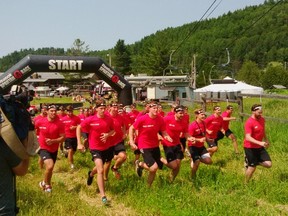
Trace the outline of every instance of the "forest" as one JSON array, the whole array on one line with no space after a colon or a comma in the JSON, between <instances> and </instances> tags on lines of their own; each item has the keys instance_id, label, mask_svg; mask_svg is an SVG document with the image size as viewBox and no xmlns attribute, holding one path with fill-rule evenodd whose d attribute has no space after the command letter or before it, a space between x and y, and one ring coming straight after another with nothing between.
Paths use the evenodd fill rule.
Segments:
<instances>
[{"instance_id":1,"label":"forest","mask_svg":"<svg viewBox=\"0 0 288 216\"><path fill-rule=\"evenodd\" d=\"M122 75L139 74L155 75L162 76L187 74L191 75L193 67L197 77L197 88L210 84L211 79L221 79L227 76L243 81L249 84L260 86L265 89L269 89L274 85L282 85L288 87L288 72L287 68L288 56L288 0L267 0L264 4L257 6L250 6L243 9L225 14L216 18L205 17L197 22L192 22L175 28L169 27L146 36L133 44L125 44L125 40L119 39L113 48L106 50L90 50L88 45L80 39L71 42L71 48L59 48L49 47L34 49L22 49L9 54L0 58L0 71L4 72L15 64L28 54L47 55L57 55L98 56L105 61L114 63L110 66Z\"/></svg>"}]
</instances>

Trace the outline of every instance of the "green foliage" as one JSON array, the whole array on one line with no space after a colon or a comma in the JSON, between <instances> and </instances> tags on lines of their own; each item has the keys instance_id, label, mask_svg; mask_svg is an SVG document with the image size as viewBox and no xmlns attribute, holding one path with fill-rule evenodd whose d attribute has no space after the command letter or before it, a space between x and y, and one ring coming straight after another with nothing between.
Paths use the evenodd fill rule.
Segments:
<instances>
[{"instance_id":1,"label":"green foliage","mask_svg":"<svg viewBox=\"0 0 288 216\"><path fill-rule=\"evenodd\" d=\"M74 43L73 41L73 46L69 49L67 50L66 55L71 56L85 56L86 54L89 50L89 45L85 45L85 41L81 41L80 39L75 39ZM83 77L87 76L90 73L86 73L80 72L82 73L61 73L65 78L66 82L69 81L77 81L81 82Z\"/></svg>"},{"instance_id":2,"label":"green foliage","mask_svg":"<svg viewBox=\"0 0 288 216\"><path fill-rule=\"evenodd\" d=\"M265 89L269 89L274 85L279 85L288 86L288 71L283 68L283 65L276 64L269 64L265 72L263 73L262 78L263 88Z\"/></svg>"},{"instance_id":3,"label":"green foliage","mask_svg":"<svg viewBox=\"0 0 288 216\"><path fill-rule=\"evenodd\" d=\"M238 72L237 77L238 80L241 80L247 83L248 84L259 86L261 86L261 80L259 79L261 76L261 72L258 68L256 64L257 63L255 63L251 61L247 61L246 63L245 61L240 71Z\"/></svg>"},{"instance_id":4,"label":"green foliage","mask_svg":"<svg viewBox=\"0 0 288 216\"><path fill-rule=\"evenodd\" d=\"M262 75L262 71L267 71L265 68L269 62L278 62L283 63L288 62L288 28L287 21L288 1L268 0L263 5L246 7L245 9L227 13L217 18L206 19L199 22L188 23L176 28L167 28L145 37L133 44L126 46L123 40L118 40L114 48L108 50L96 51L90 51L83 40L75 39L73 47L64 52L64 49L60 50L51 48L46 48L35 50L31 49L27 50L16 51L0 59L0 71L4 71L11 67L28 54L54 54L98 56L107 62L107 54L113 55L113 62L116 70L123 74L137 73L145 73L149 75L162 75L166 73L167 67L169 67L174 75L186 74L191 72L191 63L193 55L197 54L196 66L198 74L199 82L197 87L201 87L207 83L209 71L211 65L216 65L213 76L215 79L224 77L228 75L253 85L259 85L269 89L273 80L267 80L267 75L264 74L265 79L259 79ZM225 67L220 66L227 62L226 48L230 51L231 62ZM171 59L171 65L169 65L169 58L172 50L176 50ZM287 75L283 74L279 71L278 76L284 80Z\"/></svg>"},{"instance_id":5,"label":"green foliage","mask_svg":"<svg viewBox=\"0 0 288 216\"><path fill-rule=\"evenodd\" d=\"M131 55L129 50L127 46L125 45L124 40L118 40L114 48L114 53L115 55L113 59L113 68L120 73L120 74L125 75L129 74L131 71L131 66L130 68L131 60ZM111 55L110 53L109 55Z\"/></svg>"}]
</instances>

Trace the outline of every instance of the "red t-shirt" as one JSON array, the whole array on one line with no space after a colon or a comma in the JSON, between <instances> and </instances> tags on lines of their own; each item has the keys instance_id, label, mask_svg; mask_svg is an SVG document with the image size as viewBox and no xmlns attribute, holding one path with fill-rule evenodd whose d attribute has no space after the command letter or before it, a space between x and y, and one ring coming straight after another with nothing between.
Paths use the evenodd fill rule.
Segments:
<instances>
[{"instance_id":1,"label":"red t-shirt","mask_svg":"<svg viewBox=\"0 0 288 216\"><path fill-rule=\"evenodd\" d=\"M41 115L36 116L33 120L35 126L36 122L44 118L47 118L47 116L44 116L40 114ZM36 133L37 136L39 136L39 130L37 130Z\"/></svg>"},{"instance_id":2,"label":"red t-shirt","mask_svg":"<svg viewBox=\"0 0 288 216\"><path fill-rule=\"evenodd\" d=\"M225 131L229 129L229 122L231 121L227 121L223 120L223 122L222 126ZM222 116L222 118L226 117L230 118L231 117L231 113L230 113L226 111L224 111L221 116Z\"/></svg>"},{"instance_id":3,"label":"red t-shirt","mask_svg":"<svg viewBox=\"0 0 288 216\"><path fill-rule=\"evenodd\" d=\"M174 115L169 115L171 116L166 116L164 119L166 131L168 134L173 140L173 142L169 142L168 140L164 139L163 138L162 144L165 146L175 146L179 144L180 144L180 135L181 133L184 134L186 133L188 129L186 121L182 118L181 120L176 120Z\"/></svg>"},{"instance_id":4,"label":"red t-shirt","mask_svg":"<svg viewBox=\"0 0 288 216\"><path fill-rule=\"evenodd\" d=\"M51 139L55 139L59 138L61 134L65 134L64 124L56 117L54 121L49 121L47 117L46 118L42 118L36 121L35 125L35 129L39 131L39 139L38 137L39 144L41 149L45 149L50 152L54 152L58 151L59 143L55 143L51 145L47 145L46 143L46 139L48 138Z\"/></svg>"},{"instance_id":5,"label":"red t-shirt","mask_svg":"<svg viewBox=\"0 0 288 216\"><path fill-rule=\"evenodd\" d=\"M76 128L72 130L69 128L72 126L76 126L80 124L81 122L80 118L78 116L72 115L71 117L68 115L66 115L62 120L63 124L64 122L65 128L65 137L68 138L76 138Z\"/></svg>"},{"instance_id":6,"label":"red t-shirt","mask_svg":"<svg viewBox=\"0 0 288 216\"><path fill-rule=\"evenodd\" d=\"M57 114L57 115L60 120L61 122L62 120L66 115L65 112L64 114Z\"/></svg>"},{"instance_id":7,"label":"red t-shirt","mask_svg":"<svg viewBox=\"0 0 288 216\"><path fill-rule=\"evenodd\" d=\"M115 134L113 136L109 137L112 147L113 146L123 141L123 134L124 136L122 129L125 125L124 119L121 115L117 114L116 116L111 116L109 113L109 116L113 119L114 127Z\"/></svg>"},{"instance_id":8,"label":"red t-shirt","mask_svg":"<svg viewBox=\"0 0 288 216\"><path fill-rule=\"evenodd\" d=\"M170 111L165 115L167 116L174 115L176 113L174 111Z\"/></svg>"},{"instance_id":9,"label":"red t-shirt","mask_svg":"<svg viewBox=\"0 0 288 216\"><path fill-rule=\"evenodd\" d=\"M151 148L159 147L158 134L158 132L166 130L165 129L165 125L164 121L162 117L158 115L154 118L152 118L147 114L148 115L144 115L141 117L137 118L133 125L136 130L138 130L138 146L140 149Z\"/></svg>"},{"instance_id":10,"label":"red t-shirt","mask_svg":"<svg viewBox=\"0 0 288 216\"><path fill-rule=\"evenodd\" d=\"M133 124L135 121L138 115L139 115L139 111L135 110L132 110L132 111L128 113L128 115L130 119L131 124Z\"/></svg>"},{"instance_id":11,"label":"red t-shirt","mask_svg":"<svg viewBox=\"0 0 288 216\"><path fill-rule=\"evenodd\" d=\"M207 130L211 130L213 132L210 134L206 133L207 138L214 139L218 138L217 137L217 132L222 129L223 121L223 120L222 116L215 117L215 115L211 114L213 115L211 115L205 119L206 128Z\"/></svg>"},{"instance_id":12,"label":"red t-shirt","mask_svg":"<svg viewBox=\"0 0 288 216\"><path fill-rule=\"evenodd\" d=\"M188 132L191 136L199 139L205 137L206 129L205 122L197 123L199 122L194 121L189 125ZM188 140L188 146L202 147L204 146L204 142L201 142L197 141L194 143Z\"/></svg>"},{"instance_id":13,"label":"red t-shirt","mask_svg":"<svg viewBox=\"0 0 288 216\"><path fill-rule=\"evenodd\" d=\"M185 122L187 130L186 128L186 131L188 131L190 117L189 114L185 113L184 113L183 117L183 121ZM180 137L183 138L185 137L185 133L181 133Z\"/></svg>"},{"instance_id":14,"label":"red t-shirt","mask_svg":"<svg viewBox=\"0 0 288 216\"><path fill-rule=\"evenodd\" d=\"M78 117L80 118L81 122L85 119L85 115L83 114L79 114Z\"/></svg>"},{"instance_id":15,"label":"red t-shirt","mask_svg":"<svg viewBox=\"0 0 288 216\"><path fill-rule=\"evenodd\" d=\"M247 119L247 120L244 127L245 133L246 134L250 134L252 135L250 136L259 141L262 141L264 137L265 133L265 120L262 116L260 119L255 119L251 117ZM244 139L244 147L247 148L262 148L262 146L252 143Z\"/></svg>"},{"instance_id":16,"label":"red t-shirt","mask_svg":"<svg viewBox=\"0 0 288 216\"><path fill-rule=\"evenodd\" d=\"M107 133L114 129L114 124L112 118L106 115L105 114L103 118L98 118L96 114L87 118L80 124L81 126L81 131L89 133L88 140L90 150L98 150L102 151L107 149L111 146L110 142L110 139L108 138L105 143L101 141L100 137L102 133Z\"/></svg>"}]
</instances>

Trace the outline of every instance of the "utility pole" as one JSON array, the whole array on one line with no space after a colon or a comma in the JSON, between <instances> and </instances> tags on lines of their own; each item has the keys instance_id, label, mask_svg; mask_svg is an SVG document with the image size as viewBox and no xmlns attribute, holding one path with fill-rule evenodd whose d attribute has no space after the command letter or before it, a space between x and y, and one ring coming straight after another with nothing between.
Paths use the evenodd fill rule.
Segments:
<instances>
[{"instance_id":1,"label":"utility pole","mask_svg":"<svg viewBox=\"0 0 288 216\"><path fill-rule=\"evenodd\" d=\"M193 54L193 56L191 64L191 87L194 89L196 89L196 54Z\"/></svg>"}]
</instances>

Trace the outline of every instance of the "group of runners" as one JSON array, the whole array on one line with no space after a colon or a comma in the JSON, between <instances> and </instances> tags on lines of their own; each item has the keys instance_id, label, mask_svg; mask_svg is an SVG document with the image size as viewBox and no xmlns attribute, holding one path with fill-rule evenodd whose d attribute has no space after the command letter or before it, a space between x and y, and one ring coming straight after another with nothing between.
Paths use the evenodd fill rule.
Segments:
<instances>
[{"instance_id":1,"label":"group of runners","mask_svg":"<svg viewBox=\"0 0 288 216\"><path fill-rule=\"evenodd\" d=\"M39 138L40 149L39 154L39 164L42 169L45 164L44 180L38 184L45 192L52 192L51 181L54 166L57 158L58 149L64 142L64 147L71 169L75 169L73 157L77 149L83 153L89 148L94 166L87 174L87 185L91 185L95 175L102 202L106 205L107 201L105 190L105 183L108 179L110 169L116 178L120 179L121 175L119 170L127 158L125 143L126 139L135 155L134 163L137 174L141 178L144 169L148 172L147 183L150 188L154 180L158 169L162 169L163 165L167 166L171 171L169 181L173 182L180 170L182 161L186 149L191 159L191 177L195 180L197 171L201 162L208 165L212 163L212 156L218 151L218 141L225 136L232 140L235 153L239 154L237 139L229 127L229 122L237 119L232 116L233 108L230 104L222 114L220 106L214 106L212 114L207 117L203 109L194 110L195 117L191 122L187 107L175 104L171 104L171 111L166 114L162 111L162 105L154 101L147 102L142 111L137 111L135 103L128 107L114 102L109 104L99 101L94 108L81 108L79 115L74 115L72 106L58 108L54 105L42 106L40 115L34 118L35 129ZM244 146L246 166L246 183L252 176L258 164L269 168L272 164L266 149L269 145L265 132L265 122L262 116L262 109L261 105L256 104L251 108L252 114L245 124L245 133ZM163 145L164 156L160 156Z\"/></svg>"}]
</instances>

